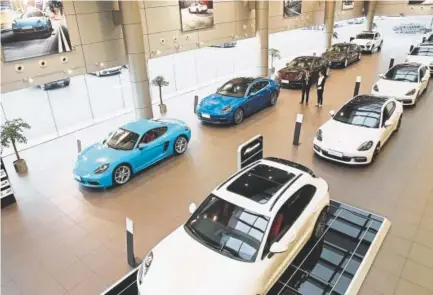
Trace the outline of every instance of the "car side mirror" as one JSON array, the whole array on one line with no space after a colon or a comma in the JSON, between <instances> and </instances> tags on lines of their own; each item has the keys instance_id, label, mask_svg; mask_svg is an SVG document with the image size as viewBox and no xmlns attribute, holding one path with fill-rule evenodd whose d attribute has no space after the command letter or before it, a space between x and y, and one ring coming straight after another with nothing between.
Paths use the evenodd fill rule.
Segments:
<instances>
[{"instance_id":1,"label":"car side mirror","mask_svg":"<svg viewBox=\"0 0 433 295\"><path fill-rule=\"evenodd\" d=\"M332 115L332 118L335 114L335 111L333 110L332 109L329 113L331 117Z\"/></svg>"},{"instance_id":2,"label":"car side mirror","mask_svg":"<svg viewBox=\"0 0 433 295\"><path fill-rule=\"evenodd\" d=\"M193 202L192 201L189 205L189 213L192 214L196 211L197 207L197 205Z\"/></svg>"},{"instance_id":3,"label":"car side mirror","mask_svg":"<svg viewBox=\"0 0 433 295\"><path fill-rule=\"evenodd\" d=\"M379 78L383 78L384 76L384 74L379 74L379 76L378 74Z\"/></svg>"},{"instance_id":4,"label":"car side mirror","mask_svg":"<svg viewBox=\"0 0 433 295\"><path fill-rule=\"evenodd\" d=\"M288 245L283 245L283 244L279 242L275 242L271 245L270 252L273 253L282 253L287 251L288 249Z\"/></svg>"},{"instance_id":5,"label":"car side mirror","mask_svg":"<svg viewBox=\"0 0 433 295\"><path fill-rule=\"evenodd\" d=\"M138 148L138 149L142 150L142 149L146 148L147 144L143 143L139 143Z\"/></svg>"},{"instance_id":6,"label":"car side mirror","mask_svg":"<svg viewBox=\"0 0 433 295\"><path fill-rule=\"evenodd\" d=\"M391 126L392 124L392 122L390 120L386 120L388 121L385 121L384 127L387 128Z\"/></svg>"}]
</instances>

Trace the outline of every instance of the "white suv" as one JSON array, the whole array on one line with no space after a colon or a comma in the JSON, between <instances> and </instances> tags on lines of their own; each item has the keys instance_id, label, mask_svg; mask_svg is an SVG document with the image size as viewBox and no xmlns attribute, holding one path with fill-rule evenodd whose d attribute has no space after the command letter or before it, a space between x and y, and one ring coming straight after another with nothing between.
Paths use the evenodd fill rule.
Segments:
<instances>
[{"instance_id":1,"label":"white suv","mask_svg":"<svg viewBox=\"0 0 433 295\"><path fill-rule=\"evenodd\" d=\"M175 294L202 295L219 295L266 294L311 237L317 241L324 233L327 222L327 212L330 202L327 183L306 167L286 160L275 158L267 158L255 162L230 177L222 183L196 208L194 203L190 204L190 211L192 215L186 223L178 228L154 247L144 260L138 271L137 278L139 293L143 295L148 294L168 295Z\"/></svg>"},{"instance_id":2,"label":"white suv","mask_svg":"<svg viewBox=\"0 0 433 295\"><path fill-rule=\"evenodd\" d=\"M355 36L357 37L351 41L351 42L356 44L360 46L362 51L364 52L368 52L373 53L375 49L376 50L380 51L382 49L383 43L383 39L379 32L372 31L364 31Z\"/></svg>"}]
</instances>

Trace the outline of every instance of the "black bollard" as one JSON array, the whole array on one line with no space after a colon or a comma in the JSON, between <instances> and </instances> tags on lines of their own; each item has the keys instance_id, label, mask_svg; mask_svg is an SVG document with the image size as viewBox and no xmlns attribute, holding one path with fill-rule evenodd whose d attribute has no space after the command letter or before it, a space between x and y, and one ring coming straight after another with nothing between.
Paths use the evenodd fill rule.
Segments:
<instances>
[{"instance_id":1,"label":"black bollard","mask_svg":"<svg viewBox=\"0 0 433 295\"><path fill-rule=\"evenodd\" d=\"M357 76L356 79L354 91L354 95L353 95L354 97L358 95L359 93L361 81L361 76Z\"/></svg>"},{"instance_id":2,"label":"black bollard","mask_svg":"<svg viewBox=\"0 0 433 295\"><path fill-rule=\"evenodd\" d=\"M303 118L303 114L297 114L295 126L294 132L293 145L298 146L300 145L300 140L299 142L300 137L301 129Z\"/></svg>"}]
</instances>

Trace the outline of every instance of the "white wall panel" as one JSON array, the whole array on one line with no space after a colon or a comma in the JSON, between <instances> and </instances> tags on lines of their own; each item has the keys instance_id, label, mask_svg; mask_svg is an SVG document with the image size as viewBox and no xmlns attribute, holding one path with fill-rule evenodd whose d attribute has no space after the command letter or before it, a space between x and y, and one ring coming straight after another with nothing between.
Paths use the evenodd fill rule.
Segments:
<instances>
[{"instance_id":1,"label":"white wall panel","mask_svg":"<svg viewBox=\"0 0 433 295\"><path fill-rule=\"evenodd\" d=\"M184 52L174 55L174 60L173 58L174 63L176 82L176 86L177 90L191 89L192 88L197 87L198 81L197 74L196 59L195 57L197 50L190 51Z\"/></svg>"}]
</instances>

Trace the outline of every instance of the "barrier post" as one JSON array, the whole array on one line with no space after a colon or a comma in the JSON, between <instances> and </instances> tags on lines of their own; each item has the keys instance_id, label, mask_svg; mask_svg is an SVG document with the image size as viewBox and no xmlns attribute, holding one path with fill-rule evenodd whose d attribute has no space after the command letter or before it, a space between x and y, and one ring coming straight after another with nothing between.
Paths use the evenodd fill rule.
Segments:
<instances>
[{"instance_id":1,"label":"barrier post","mask_svg":"<svg viewBox=\"0 0 433 295\"><path fill-rule=\"evenodd\" d=\"M77 148L78 154L81 153L82 149L82 144L80 139L77 139Z\"/></svg>"},{"instance_id":2,"label":"barrier post","mask_svg":"<svg viewBox=\"0 0 433 295\"><path fill-rule=\"evenodd\" d=\"M392 68L394 64L395 58L392 57L390 60L389 67L390 70Z\"/></svg>"},{"instance_id":3,"label":"barrier post","mask_svg":"<svg viewBox=\"0 0 433 295\"><path fill-rule=\"evenodd\" d=\"M409 53L411 53L413 51L414 47L414 45L411 45L410 48Z\"/></svg>"},{"instance_id":4,"label":"barrier post","mask_svg":"<svg viewBox=\"0 0 433 295\"><path fill-rule=\"evenodd\" d=\"M197 111L197 109L196 111L198 104L198 97L196 94L194 97L194 112L196 115Z\"/></svg>"},{"instance_id":5,"label":"barrier post","mask_svg":"<svg viewBox=\"0 0 433 295\"><path fill-rule=\"evenodd\" d=\"M361 76L357 76L356 79L355 85L354 92L353 96L357 96L359 93L361 81Z\"/></svg>"},{"instance_id":6,"label":"barrier post","mask_svg":"<svg viewBox=\"0 0 433 295\"><path fill-rule=\"evenodd\" d=\"M126 218L126 233L127 253L127 259L128 265L132 268L136 267L136 262L134 254L133 234L133 222L130 218Z\"/></svg>"},{"instance_id":7,"label":"barrier post","mask_svg":"<svg viewBox=\"0 0 433 295\"><path fill-rule=\"evenodd\" d=\"M303 114L297 114L295 126L294 132L293 145L298 146L299 146L300 142L299 141L301 130L301 128L303 120Z\"/></svg>"}]
</instances>

